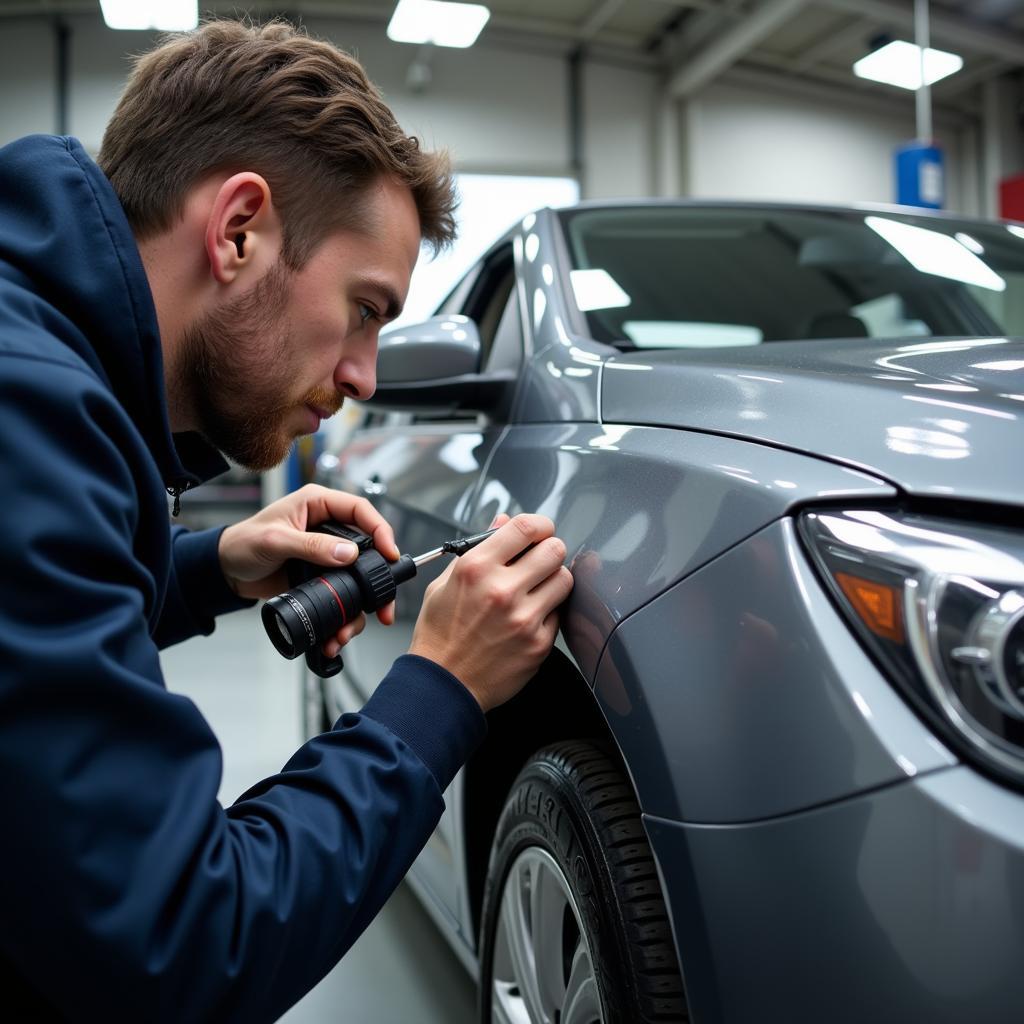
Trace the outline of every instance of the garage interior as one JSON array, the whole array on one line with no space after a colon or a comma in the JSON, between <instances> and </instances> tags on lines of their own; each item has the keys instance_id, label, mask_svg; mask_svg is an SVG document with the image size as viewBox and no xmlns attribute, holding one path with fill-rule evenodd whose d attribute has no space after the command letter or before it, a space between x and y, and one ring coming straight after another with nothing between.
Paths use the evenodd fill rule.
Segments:
<instances>
[{"instance_id":1,"label":"garage interior","mask_svg":"<svg viewBox=\"0 0 1024 1024\"><path fill-rule=\"evenodd\" d=\"M462 214L463 238L441 262L419 270L403 324L423 318L495 235L534 206L594 199L660 197L850 204L896 203L895 152L916 138L915 92L855 76L853 63L891 40L914 40L914 0L487 0L490 17L478 40L466 49L394 42L386 35L395 0L295 0L291 4L202 2L202 15L283 17L357 55L406 130L433 147L448 148L470 201ZM1021 0L930 0L930 45L959 54L963 67L930 87L933 136L944 152L944 210L975 218L1024 218L1024 4ZM114 31L105 24L97 0L0 0L0 146L31 133L72 134L94 155L126 77L130 58L157 43L156 31ZM302 740L297 663L282 661L260 635L257 610L223 620L212 639L197 638L164 653L162 662L169 687L192 698L208 718L224 747L223 803L281 765ZM343 962L282 1020L295 1024L341 1020L374 1024L462 1024L477 1019L475 985L404 886ZM302 441L286 465L259 476L236 470L186 496L182 521L197 527L241 519L311 476L318 453L352 425L343 417L325 427L326 439Z\"/></svg>"},{"instance_id":2,"label":"garage interior","mask_svg":"<svg viewBox=\"0 0 1024 1024\"><path fill-rule=\"evenodd\" d=\"M467 49L393 42L385 34L395 4L339 2L201 5L212 16L284 17L358 55L406 130L452 153L463 196L459 243L436 261L420 260L401 325L426 317L464 270L514 218L540 206L614 198L668 197L848 204L897 202L894 152L916 138L915 92L853 74L853 64L889 41L914 39L914 0L561 0L557 3L496 1L480 38ZM932 134L944 153L943 209L972 217L1024 216L1018 177L1024 166L1020 67L1024 66L1024 6L1016 0L933 0L928 20L932 46L957 52L963 67L930 87ZM0 0L0 145L36 131L73 135L95 156L132 58L156 43L158 32L110 30L93 0ZM299 464L255 478L238 470L198 491L185 515L188 526L212 525L245 514L311 474L316 451L300 444ZM323 428L332 439L347 426L334 420Z\"/></svg>"}]
</instances>

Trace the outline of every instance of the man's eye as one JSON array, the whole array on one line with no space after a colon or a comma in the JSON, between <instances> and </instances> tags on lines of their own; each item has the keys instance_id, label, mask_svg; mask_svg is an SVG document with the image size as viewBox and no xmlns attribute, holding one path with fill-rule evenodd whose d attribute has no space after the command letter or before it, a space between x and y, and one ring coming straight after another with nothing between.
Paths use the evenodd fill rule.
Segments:
<instances>
[{"instance_id":1,"label":"man's eye","mask_svg":"<svg viewBox=\"0 0 1024 1024\"><path fill-rule=\"evenodd\" d=\"M376 311L371 307L363 303L357 303L357 306L362 324L364 324L376 317Z\"/></svg>"}]
</instances>

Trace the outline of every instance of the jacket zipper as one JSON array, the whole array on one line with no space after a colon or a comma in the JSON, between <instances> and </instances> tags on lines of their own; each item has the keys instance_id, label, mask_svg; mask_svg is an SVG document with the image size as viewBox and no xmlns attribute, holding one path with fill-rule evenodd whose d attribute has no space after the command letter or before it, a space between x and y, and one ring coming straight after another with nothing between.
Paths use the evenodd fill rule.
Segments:
<instances>
[{"instance_id":1,"label":"jacket zipper","mask_svg":"<svg viewBox=\"0 0 1024 1024\"><path fill-rule=\"evenodd\" d=\"M181 506L181 496L192 485L188 482L185 483L166 488L168 494L172 496L174 500L172 510L172 517L178 517Z\"/></svg>"}]
</instances>

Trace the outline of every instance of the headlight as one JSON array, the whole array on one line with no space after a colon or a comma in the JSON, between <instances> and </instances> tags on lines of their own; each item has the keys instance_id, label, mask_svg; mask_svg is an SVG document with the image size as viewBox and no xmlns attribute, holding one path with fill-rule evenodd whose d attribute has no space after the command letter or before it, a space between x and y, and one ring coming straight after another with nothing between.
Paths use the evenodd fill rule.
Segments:
<instances>
[{"instance_id":1,"label":"headlight","mask_svg":"<svg viewBox=\"0 0 1024 1024\"><path fill-rule=\"evenodd\" d=\"M880 665L945 740L981 765L1018 784L1024 784L1024 538L1018 531L969 526L907 514L855 511L804 513L800 523L802 535L835 600Z\"/></svg>"}]
</instances>

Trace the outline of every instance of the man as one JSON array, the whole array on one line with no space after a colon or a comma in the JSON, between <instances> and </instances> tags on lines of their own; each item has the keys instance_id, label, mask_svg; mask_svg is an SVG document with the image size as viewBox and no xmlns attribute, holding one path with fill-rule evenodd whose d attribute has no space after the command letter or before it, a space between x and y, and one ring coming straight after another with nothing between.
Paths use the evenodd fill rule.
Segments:
<instances>
[{"instance_id":1,"label":"man","mask_svg":"<svg viewBox=\"0 0 1024 1024\"><path fill-rule=\"evenodd\" d=\"M171 41L139 61L106 134L97 167L74 140L36 136L0 150L0 752L4 821L0 990L12 1020L274 1020L327 972L380 908L438 822L444 789L485 733L483 712L510 697L532 676L554 640L557 608L572 587L563 546L544 517L522 515L447 570L428 591L409 654L399 659L367 705L300 749L278 775L259 783L226 811L217 804L220 749L194 705L163 687L157 648L212 629L214 616L283 589L282 564L289 556L344 566L356 551L305 529L328 517L358 524L388 558L398 556L389 526L363 498L307 487L228 530L194 533L168 529L165 488L176 496L225 467L216 449L255 469L270 467L346 398L372 394L378 330L401 309L422 238L441 246L453 237L451 178L443 160L404 135L356 61L279 23L259 30L223 21ZM349 624L325 648L331 656L363 626Z\"/></svg>"}]
</instances>

